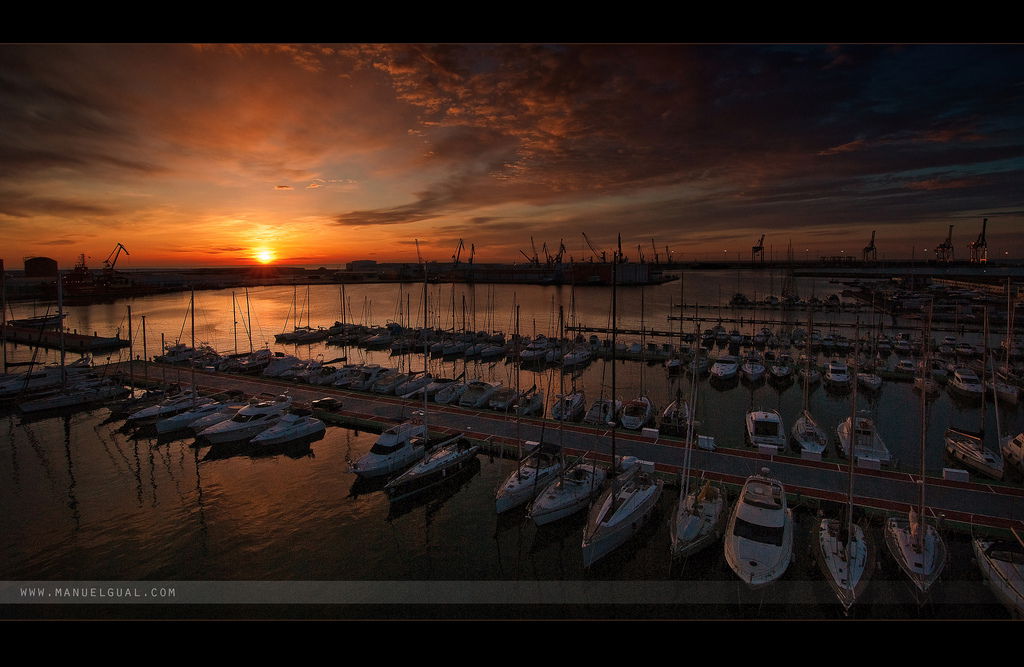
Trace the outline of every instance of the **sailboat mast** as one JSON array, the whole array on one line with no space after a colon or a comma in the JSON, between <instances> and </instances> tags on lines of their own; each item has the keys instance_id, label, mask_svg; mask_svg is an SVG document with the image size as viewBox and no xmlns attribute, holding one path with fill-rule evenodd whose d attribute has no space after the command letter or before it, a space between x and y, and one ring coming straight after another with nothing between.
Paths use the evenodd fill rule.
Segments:
<instances>
[{"instance_id":1,"label":"sailboat mast","mask_svg":"<svg viewBox=\"0 0 1024 667\"><path fill-rule=\"evenodd\" d=\"M133 363L134 359L133 344L133 334L132 311L130 303L127 307L128 334L129 352L129 383L132 393L134 393L134 368Z\"/></svg>"},{"instance_id":2,"label":"sailboat mast","mask_svg":"<svg viewBox=\"0 0 1024 667\"><path fill-rule=\"evenodd\" d=\"M63 298L62 277L58 271L57 281L58 307L58 317L60 332L59 340L60 348L61 381L62 387L66 387L67 377L65 362L66 357L65 342L65 329L63 319Z\"/></svg>"},{"instance_id":3,"label":"sailboat mast","mask_svg":"<svg viewBox=\"0 0 1024 667\"><path fill-rule=\"evenodd\" d=\"M250 356L253 352L252 330L251 323L251 313L249 296L247 286L245 289L246 304L247 316L247 327L248 339L250 351Z\"/></svg>"},{"instance_id":4,"label":"sailboat mast","mask_svg":"<svg viewBox=\"0 0 1024 667\"><path fill-rule=\"evenodd\" d=\"M233 313L232 317L233 321L233 340L234 354L237 355L237 307L235 293L233 290L232 295L232 305Z\"/></svg>"},{"instance_id":5,"label":"sailboat mast","mask_svg":"<svg viewBox=\"0 0 1024 667\"><path fill-rule=\"evenodd\" d=\"M924 542L925 510L925 449L927 429L927 393L925 383L922 383L921 393L920 454L920 468L919 519L922 530L917 531L919 549L923 547ZM927 324L927 334L925 338L925 364L922 374L926 379L930 370L930 346L927 342L930 340L933 309L933 300L929 304Z\"/></svg>"},{"instance_id":6,"label":"sailboat mast","mask_svg":"<svg viewBox=\"0 0 1024 667\"><path fill-rule=\"evenodd\" d=\"M6 274L3 259L0 259L0 344L3 348L2 355L2 370L3 374L7 375L7 349L6 345L7 327L6 312L7 308L6 301Z\"/></svg>"},{"instance_id":7,"label":"sailboat mast","mask_svg":"<svg viewBox=\"0 0 1024 667\"><path fill-rule=\"evenodd\" d=\"M144 379L148 382L148 357L146 333L146 315L141 315L142 323L143 347L143 356L144 362L143 366L144 374Z\"/></svg>"},{"instance_id":8,"label":"sailboat mast","mask_svg":"<svg viewBox=\"0 0 1024 667\"><path fill-rule=\"evenodd\" d=\"M424 348L424 373L426 374L429 362L429 339L427 335L428 317L428 287L427 266L425 261L423 264L424 277L423 294L424 326L423 336ZM426 386L423 386L423 437L425 441L429 441L428 424L428 414L427 393Z\"/></svg>"},{"instance_id":9,"label":"sailboat mast","mask_svg":"<svg viewBox=\"0 0 1024 667\"><path fill-rule=\"evenodd\" d=\"M620 259L616 251L612 268L612 327L611 350L611 468L608 477L611 481L616 475L616 462L615 458L616 450L616 358L617 332L617 266Z\"/></svg>"},{"instance_id":10,"label":"sailboat mast","mask_svg":"<svg viewBox=\"0 0 1024 667\"><path fill-rule=\"evenodd\" d=\"M192 357L190 365L191 367L191 389L193 393L193 405L195 404L196 398L195 371L197 352L195 348L195 315L194 292L194 286L191 292L190 306L191 314L191 335Z\"/></svg>"},{"instance_id":11,"label":"sailboat mast","mask_svg":"<svg viewBox=\"0 0 1024 667\"><path fill-rule=\"evenodd\" d=\"M855 461L853 451L853 447L851 445L851 452L849 470L848 493L847 529L846 533L848 541L852 541L853 535L853 498ZM858 381L856 375L859 358L856 352L853 356L854 362L853 375L853 396L852 401L855 410L856 404L857 389ZM855 329L855 341L859 339L859 316ZM854 433L855 413L851 422L851 437Z\"/></svg>"}]
</instances>

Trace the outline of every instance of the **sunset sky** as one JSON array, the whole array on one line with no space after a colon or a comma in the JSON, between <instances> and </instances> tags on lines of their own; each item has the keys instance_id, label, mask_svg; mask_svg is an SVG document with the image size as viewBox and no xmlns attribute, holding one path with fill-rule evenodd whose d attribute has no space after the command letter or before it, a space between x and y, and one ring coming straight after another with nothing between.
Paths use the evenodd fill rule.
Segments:
<instances>
[{"instance_id":1,"label":"sunset sky","mask_svg":"<svg viewBox=\"0 0 1024 667\"><path fill-rule=\"evenodd\" d=\"M82 252L96 268L119 241L129 249L119 268L265 263L335 266L356 259L415 261L417 237L427 259L450 259L460 238L475 245L477 262L522 260L519 250L565 240L569 255L588 256L581 233L609 249L620 232L627 249L669 246L682 259L743 255L764 232L766 248L782 259L791 239L797 254L859 254L875 229L880 256L905 257L934 248L952 224L959 259L987 216L990 256L1024 258L1024 47L1012 45L313 45L46 45L0 44L0 224L7 267L20 269L22 256L48 255L68 269Z\"/></svg>"}]
</instances>

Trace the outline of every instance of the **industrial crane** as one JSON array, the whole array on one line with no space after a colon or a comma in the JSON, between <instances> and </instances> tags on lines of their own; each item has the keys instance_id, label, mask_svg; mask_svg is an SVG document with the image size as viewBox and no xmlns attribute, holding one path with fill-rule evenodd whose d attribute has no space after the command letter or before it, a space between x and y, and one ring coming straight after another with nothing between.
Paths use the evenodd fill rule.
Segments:
<instances>
[{"instance_id":1,"label":"industrial crane","mask_svg":"<svg viewBox=\"0 0 1024 667\"><path fill-rule=\"evenodd\" d=\"M461 253L464 248L464 241L460 238L455 254L453 254L452 258L453 268L457 267L460 261Z\"/></svg>"},{"instance_id":2,"label":"industrial crane","mask_svg":"<svg viewBox=\"0 0 1024 667\"><path fill-rule=\"evenodd\" d=\"M973 263L987 263L987 245L986 236L987 218L984 218L982 228L977 240L969 244L971 255L970 261Z\"/></svg>"},{"instance_id":3,"label":"industrial crane","mask_svg":"<svg viewBox=\"0 0 1024 667\"><path fill-rule=\"evenodd\" d=\"M119 242L111 252L103 263L105 272L113 272L118 258L122 250L126 255L130 254L126 248Z\"/></svg>"},{"instance_id":4,"label":"industrial crane","mask_svg":"<svg viewBox=\"0 0 1024 667\"><path fill-rule=\"evenodd\" d=\"M954 249L951 238L954 225L951 224L946 238L935 250L937 261L948 262L953 261L955 256Z\"/></svg>"},{"instance_id":5,"label":"industrial crane","mask_svg":"<svg viewBox=\"0 0 1024 667\"><path fill-rule=\"evenodd\" d=\"M528 261L532 265L539 266L540 263L537 251L533 237L531 235L531 248L533 252L533 256L527 255L522 249L520 252Z\"/></svg>"},{"instance_id":6,"label":"industrial crane","mask_svg":"<svg viewBox=\"0 0 1024 667\"><path fill-rule=\"evenodd\" d=\"M863 261L865 262L877 260L877 251L875 241L876 231L872 231L871 239L868 246L864 247L863 252Z\"/></svg>"},{"instance_id":7,"label":"industrial crane","mask_svg":"<svg viewBox=\"0 0 1024 667\"><path fill-rule=\"evenodd\" d=\"M752 248L752 262L753 264L756 260L758 257L763 265L764 259L763 249L764 250L763 242L766 234L762 234L759 241Z\"/></svg>"},{"instance_id":8,"label":"industrial crane","mask_svg":"<svg viewBox=\"0 0 1024 667\"><path fill-rule=\"evenodd\" d=\"M582 232L583 237L590 249L593 254L592 255L591 261L594 261L594 259L599 257L601 263L605 263L607 260L607 256L605 251L599 251L590 240L586 233Z\"/></svg>"}]
</instances>

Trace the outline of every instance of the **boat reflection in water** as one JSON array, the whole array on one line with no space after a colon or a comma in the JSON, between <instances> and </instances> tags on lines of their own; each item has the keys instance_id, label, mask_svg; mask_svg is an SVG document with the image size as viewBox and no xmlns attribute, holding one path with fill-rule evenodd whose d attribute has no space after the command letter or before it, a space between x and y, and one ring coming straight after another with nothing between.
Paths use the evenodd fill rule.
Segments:
<instances>
[{"instance_id":1,"label":"boat reflection in water","mask_svg":"<svg viewBox=\"0 0 1024 667\"><path fill-rule=\"evenodd\" d=\"M217 443L212 444L201 460L205 461L220 460L235 457L263 458L282 455L295 459L314 456L311 446L312 443L323 439L325 435L325 430L315 434L284 442L271 445L240 441Z\"/></svg>"}]
</instances>

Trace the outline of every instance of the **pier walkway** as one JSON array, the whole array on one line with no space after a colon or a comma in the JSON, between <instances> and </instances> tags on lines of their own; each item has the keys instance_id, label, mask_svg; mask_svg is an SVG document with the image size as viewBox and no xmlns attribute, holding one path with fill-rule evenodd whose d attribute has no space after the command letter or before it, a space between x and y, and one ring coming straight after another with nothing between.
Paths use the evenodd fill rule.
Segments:
<instances>
[{"instance_id":1,"label":"pier walkway","mask_svg":"<svg viewBox=\"0 0 1024 667\"><path fill-rule=\"evenodd\" d=\"M493 411L446 406L430 402L428 420L431 430L446 432L462 431L469 438L484 443L492 453L513 453L521 441L544 441L561 444L571 454L609 461L612 439L610 429L525 416L517 423L516 417ZM767 467L799 501L803 498L816 501L846 502L849 474L846 460L804 460L789 450L772 455L735 443L719 443L716 451L693 449L691 467L695 474L732 485L741 485L746 477ZM203 391L239 390L248 394L287 393L297 401L305 402L329 396L339 399L343 408L335 415L320 415L332 421L382 430L422 410L422 401L297 383L258 376L245 376L195 370L196 385ZM982 481L961 482L928 476L926 493L927 513L958 525L959 529L982 528L1024 528L1024 488L1018 485ZM858 468L855 483L855 504L874 512L906 511L918 502L920 476L906 472ZM681 437L645 437L636 431L616 430L616 455L628 455L655 462L658 471L675 476L683 466L686 449ZM133 367L136 380L190 383L191 369L137 361ZM128 371L128 363L110 363L110 371Z\"/></svg>"}]
</instances>

